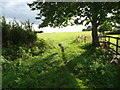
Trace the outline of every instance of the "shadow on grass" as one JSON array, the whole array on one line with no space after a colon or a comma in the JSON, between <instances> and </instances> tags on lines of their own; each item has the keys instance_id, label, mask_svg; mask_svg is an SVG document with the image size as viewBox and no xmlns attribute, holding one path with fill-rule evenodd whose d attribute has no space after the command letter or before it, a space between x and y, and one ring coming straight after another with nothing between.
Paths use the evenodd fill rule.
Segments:
<instances>
[{"instance_id":1,"label":"shadow on grass","mask_svg":"<svg viewBox=\"0 0 120 90\"><path fill-rule=\"evenodd\" d=\"M38 79L38 86L36 87L40 88L75 88L79 87L75 77L72 75L73 74L69 72L68 68L67 68L63 65L59 65L63 62L56 56L59 56L58 53L54 53L50 55L44 59L42 60L46 63L46 67L44 67L48 69L45 70L44 68L44 71L43 71L35 77L39 78ZM34 86L35 88L36 86L36 85ZM55 59L56 58L58 59Z\"/></svg>"},{"instance_id":2,"label":"shadow on grass","mask_svg":"<svg viewBox=\"0 0 120 90\"><path fill-rule=\"evenodd\" d=\"M3 76L3 88L74 88L76 87L77 89L78 82L77 82L75 77L69 72L68 67L67 69L64 65L60 65L60 64L57 60L59 59L54 60L57 56L58 54L57 53L53 53L42 60L35 60L30 62L32 62L31 65L25 65L24 64L18 68L14 67L14 69L11 69L7 72L10 74L4 74L6 73L2 74L6 76ZM27 63L29 64L29 62Z\"/></svg>"},{"instance_id":3,"label":"shadow on grass","mask_svg":"<svg viewBox=\"0 0 120 90\"><path fill-rule=\"evenodd\" d=\"M117 70L118 70L118 68L109 64L109 63L112 58L113 57L109 55L107 51L103 50L102 49L93 47L91 44L86 44L83 46L78 47L86 50L86 51L80 55L75 57L74 59L69 62L66 66L69 70L70 72L74 74L76 78L80 78L79 79L84 81L84 85L88 86L90 88L110 88L117 87L118 89L119 85L118 82L119 84L118 76L119 74Z\"/></svg>"},{"instance_id":4,"label":"shadow on grass","mask_svg":"<svg viewBox=\"0 0 120 90\"><path fill-rule=\"evenodd\" d=\"M10 74L3 74L5 75L3 78L3 87L6 88L81 88L85 87L92 88L106 87L110 88L114 87L118 87L119 86L115 83L119 83L116 81L117 77L116 78L117 74L118 76L117 69L111 65L109 65L109 61L111 60L111 57L106 55L108 53L98 48L94 48L91 44L86 44L83 46L77 47L80 48L85 49L85 52L84 52L80 55L69 61L66 65L62 64L61 58L59 57L58 53L53 53L44 58L39 58L36 61L34 57L33 59L35 60L31 60L27 63L28 65L23 65L18 68L19 67L14 67L7 72ZM31 62L32 62L30 65L29 64Z\"/></svg>"}]
</instances>

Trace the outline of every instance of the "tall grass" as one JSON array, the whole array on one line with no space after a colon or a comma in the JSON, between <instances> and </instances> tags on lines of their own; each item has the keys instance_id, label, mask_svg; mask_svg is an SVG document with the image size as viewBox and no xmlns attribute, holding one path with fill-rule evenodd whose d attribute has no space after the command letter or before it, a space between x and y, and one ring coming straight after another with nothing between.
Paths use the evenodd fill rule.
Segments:
<instances>
[{"instance_id":1,"label":"tall grass","mask_svg":"<svg viewBox=\"0 0 120 90\"><path fill-rule=\"evenodd\" d=\"M73 33L63 33L43 34L38 34L39 39L40 38L44 38L48 42L49 40L50 45L54 46L55 47L49 49L45 48L45 52L40 54L36 56L33 56L29 58L19 58L14 61L9 61L4 58L2 59L3 67L3 75L2 73L3 79L3 88L118 88L119 86L119 72L119 67L109 64L110 60L112 59L112 55L108 55L110 54L105 50L100 49L102 48L97 48L93 47L89 39L90 39L89 36L90 32L85 33L81 32L75 32ZM64 49L64 60L62 55L61 48L57 44L61 43ZM88 36L86 41L84 41L84 35ZM65 59L67 63L63 63ZM39 45L41 44L40 42Z\"/></svg>"},{"instance_id":2,"label":"tall grass","mask_svg":"<svg viewBox=\"0 0 120 90\"><path fill-rule=\"evenodd\" d=\"M45 52L45 53L38 56L33 57L26 59L22 60L24 59L20 58L13 62L8 61L4 59L2 60L3 66L3 88L111 88L118 87L118 71L120 69L113 65L110 65L109 63L112 58L112 57L107 54L109 53L105 51L100 49L101 48L96 48L92 47L92 45L88 43L89 44L82 44L74 43L67 46L64 46L65 52L65 57L67 61L67 62L65 65L62 58L62 54L60 48L58 47L55 48Z\"/></svg>"}]
</instances>

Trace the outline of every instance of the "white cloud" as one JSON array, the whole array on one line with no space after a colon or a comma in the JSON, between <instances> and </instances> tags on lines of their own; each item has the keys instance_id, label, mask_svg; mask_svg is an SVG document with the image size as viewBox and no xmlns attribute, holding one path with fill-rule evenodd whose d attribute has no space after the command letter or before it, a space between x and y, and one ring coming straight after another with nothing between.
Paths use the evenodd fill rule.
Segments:
<instances>
[{"instance_id":1,"label":"white cloud","mask_svg":"<svg viewBox=\"0 0 120 90\"><path fill-rule=\"evenodd\" d=\"M18 5L23 3L27 3L27 2L31 3L36 0L3 0L2 3L6 3L7 7L14 7L12 6Z\"/></svg>"},{"instance_id":2,"label":"white cloud","mask_svg":"<svg viewBox=\"0 0 120 90\"><path fill-rule=\"evenodd\" d=\"M78 25L63 27L65 28L53 28L49 27L41 28L39 30L38 25L33 25L34 30L37 31L44 31L44 33L48 33L59 32L72 32L83 31L81 30L87 27L80 25L76 26Z\"/></svg>"},{"instance_id":3,"label":"white cloud","mask_svg":"<svg viewBox=\"0 0 120 90\"><path fill-rule=\"evenodd\" d=\"M60 32L70 32L81 31L84 27L85 29L85 27L81 25L75 26L70 26L63 28L58 29L60 28L49 28L51 27L40 28L39 30L38 25L41 21L40 20L36 20L35 18L36 14L36 12L30 11L30 9L27 5L26 3L28 2L31 3L36 0L5 0L3 1L2 2L2 15L4 15L6 17L7 21L12 21L14 18L15 17L17 21L24 21L30 19L31 22L34 23L35 23L33 27L36 31L40 31L40 30L44 31L44 33Z\"/></svg>"},{"instance_id":4,"label":"white cloud","mask_svg":"<svg viewBox=\"0 0 120 90\"><path fill-rule=\"evenodd\" d=\"M28 6L27 7L27 2L31 3L32 2L35 0L5 0L3 1L2 2L2 11L0 8L0 12L2 12L2 16L5 16L5 18L15 18L20 21L22 21L30 19L31 22L33 23L39 23L40 22L40 19L39 22L38 21L38 20L35 20L35 17L37 12L33 11L32 12Z\"/></svg>"},{"instance_id":5,"label":"white cloud","mask_svg":"<svg viewBox=\"0 0 120 90\"><path fill-rule=\"evenodd\" d=\"M7 4L5 6L9 8L14 7L14 6L25 2L27 0L6 0L2 1L3 4Z\"/></svg>"}]
</instances>

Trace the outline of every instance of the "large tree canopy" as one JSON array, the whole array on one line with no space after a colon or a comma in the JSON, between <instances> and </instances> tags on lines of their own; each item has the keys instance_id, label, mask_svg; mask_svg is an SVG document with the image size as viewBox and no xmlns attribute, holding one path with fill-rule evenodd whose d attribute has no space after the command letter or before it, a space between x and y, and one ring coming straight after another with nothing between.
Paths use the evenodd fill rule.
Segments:
<instances>
[{"instance_id":1,"label":"large tree canopy","mask_svg":"<svg viewBox=\"0 0 120 90\"><path fill-rule=\"evenodd\" d=\"M120 8L119 6L119 2L46 2L46 3L34 1L33 3L28 4L32 11L33 10L37 10L40 12L37 15L36 19L41 19L43 22L38 26L41 27L49 26L54 27L64 27L70 25L72 25L77 24L75 25L83 24L84 20L86 23L87 26L90 22L92 26L92 41L93 45L98 46L99 46L99 41L97 32L97 28L108 19L113 20L119 17ZM111 19L107 17L108 13L112 13L113 14L112 19Z\"/></svg>"}]
</instances>

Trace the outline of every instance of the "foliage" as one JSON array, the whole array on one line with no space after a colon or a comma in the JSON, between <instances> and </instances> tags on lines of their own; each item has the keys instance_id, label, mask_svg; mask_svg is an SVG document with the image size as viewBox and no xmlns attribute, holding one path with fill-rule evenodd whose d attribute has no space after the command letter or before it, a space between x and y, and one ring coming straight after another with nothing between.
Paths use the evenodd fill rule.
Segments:
<instances>
[{"instance_id":1,"label":"foliage","mask_svg":"<svg viewBox=\"0 0 120 90\"><path fill-rule=\"evenodd\" d=\"M115 30L117 31L112 31L105 34L110 35L114 35L112 34L116 35L120 34L120 30Z\"/></svg>"},{"instance_id":2,"label":"foliage","mask_svg":"<svg viewBox=\"0 0 120 90\"><path fill-rule=\"evenodd\" d=\"M28 48L24 46L21 46L13 45L6 48L3 48L2 53L3 56L8 60L12 61L17 59L18 58L25 58L23 59L28 58L32 56L29 48Z\"/></svg>"},{"instance_id":3,"label":"foliage","mask_svg":"<svg viewBox=\"0 0 120 90\"><path fill-rule=\"evenodd\" d=\"M8 60L13 61L19 58L26 59L31 57L34 56L38 55L45 52L46 50L47 49L52 48L52 43L48 41L48 42L43 39L38 39L37 41L37 37L33 30L32 29L32 23L31 25L30 21L22 22L20 23L15 20L12 22L7 23L5 18L3 16L2 18L1 17L2 21L3 22L0 22L2 26L2 44L3 46L2 51L2 55Z\"/></svg>"},{"instance_id":4,"label":"foliage","mask_svg":"<svg viewBox=\"0 0 120 90\"><path fill-rule=\"evenodd\" d=\"M112 24L106 21L101 25L100 26L98 30L99 32L104 33L106 31L112 31L112 26L113 28Z\"/></svg>"},{"instance_id":5,"label":"foliage","mask_svg":"<svg viewBox=\"0 0 120 90\"><path fill-rule=\"evenodd\" d=\"M79 36L81 35L78 36L71 42L76 43L84 43L91 42L91 37L89 36L83 35Z\"/></svg>"},{"instance_id":6,"label":"foliage","mask_svg":"<svg viewBox=\"0 0 120 90\"><path fill-rule=\"evenodd\" d=\"M35 31L35 33L43 33L43 31Z\"/></svg>"},{"instance_id":7,"label":"foliage","mask_svg":"<svg viewBox=\"0 0 120 90\"><path fill-rule=\"evenodd\" d=\"M93 47L91 43L83 43L79 42L71 43L76 38L72 36L76 35L76 36L80 34L80 32L75 33L71 33L71 35L69 31L69 33L56 33L56 36L61 39L55 39L55 34L44 34L44 36L43 37L51 35L50 40L54 40L56 41L52 42L53 45L50 44L50 41L47 40L47 41L41 38L42 34L38 35L40 39L35 43L30 48L21 46L17 48L16 50L19 48L18 54L23 56L21 56L13 61L7 60L5 56L1 58L2 65L3 69L2 73L2 77L3 83L2 81L3 88L51 88L97 88L119 88L119 71L119 67L109 64L109 63L112 58L112 53L110 56L109 53L105 50L100 49L102 48L97 48ZM64 48L64 54L67 61L65 65L62 59L62 55L61 50L58 46L58 43L61 43L61 41ZM42 44L45 51L46 52L39 54L38 50ZM50 46L49 45L52 46L55 45L55 47L49 50L45 47L49 47ZM81 32L81 34L85 34L88 35L89 33L86 34L86 32ZM68 39L70 39L70 42L67 42ZM30 56L32 52L34 55ZM29 54L30 57L27 57L28 55ZM45 46L43 45L47 45L49 46ZM26 52L30 52L27 54ZM63 38L60 37L64 36L63 37ZM47 44L48 41L49 44ZM67 35L69 34L70 36ZM67 41L66 39L67 36ZM85 38L80 38L83 39ZM39 41L41 40L42 42ZM26 53L27 55L24 54Z\"/></svg>"},{"instance_id":8,"label":"foliage","mask_svg":"<svg viewBox=\"0 0 120 90\"><path fill-rule=\"evenodd\" d=\"M22 22L20 23L15 20L12 22L7 23L5 18L3 17L2 18L1 16L2 22L0 22L2 26L2 42L3 40L2 44L4 48L5 47L11 45L27 44L29 44L35 42L37 37L36 38L36 34L35 34L33 30L32 32L32 24L30 24L30 21Z\"/></svg>"},{"instance_id":9,"label":"foliage","mask_svg":"<svg viewBox=\"0 0 120 90\"><path fill-rule=\"evenodd\" d=\"M97 29L99 25L101 25L107 19L113 20L114 22L114 19L108 18L107 15L109 13L113 13L118 12L113 17L119 18L119 2L87 2L71 2L73 3L67 2L64 3L60 2L46 2L44 3L35 1L32 3L27 5L32 9L30 10L37 10L40 12L37 15L36 19L41 19L43 22L38 26L40 27L44 27L50 25L48 26L55 27L61 27L70 25L79 24L83 24L85 21L87 26L90 22L92 25L92 41L93 45L98 46L99 46L98 39ZM80 19L83 17L83 20Z\"/></svg>"},{"instance_id":10,"label":"foliage","mask_svg":"<svg viewBox=\"0 0 120 90\"><path fill-rule=\"evenodd\" d=\"M2 54L4 57L5 58L8 60L13 61L19 58L26 59L30 58L30 57L39 55L43 53L48 49L53 48L53 46L51 42L47 41L46 41L43 39L38 39L37 41L32 44L30 45L32 46L28 45L11 45L7 47L3 47L2 50Z\"/></svg>"},{"instance_id":11,"label":"foliage","mask_svg":"<svg viewBox=\"0 0 120 90\"><path fill-rule=\"evenodd\" d=\"M70 24L68 23L73 23L69 25L77 24L80 24L84 22L85 21L92 22L93 19L98 19L98 24L103 22L103 21L107 19L105 19L109 11L110 12L112 13L111 9L112 10L117 11L118 7L119 4L114 2L98 2L100 3L94 2L71 2L73 3L68 2L64 3L60 2L46 2L44 3L35 1L32 3L27 5L32 9L30 10L39 10L40 12L36 18L37 19L42 19L44 23L40 24L40 27L44 26L44 27L49 25L52 26L66 26ZM74 23L72 22L67 22L73 18L71 17L75 17ZM79 18L84 17L86 18L83 20L82 20ZM45 19L44 20L42 16L44 16ZM50 16L48 13L50 13L51 12ZM116 9L113 8L117 7L116 8ZM79 20L80 20L82 21L80 22ZM110 6L111 6L110 8L109 6ZM109 8L108 10L108 6ZM88 22L87 24L89 24ZM54 18L51 18L52 17ZM89 19L91 20L88 20Z\"/></svg>"},{"instance_id":12,"label":"foliage","mask_svg":"<svg viewBox=\"0 0 120 90\"><path fill-rule=\"evenodd\" d=\"M44 40L43 38L39 38L36 43L36 45L40 50L40 52L43 52L50 48L53 48L54 46L52 42L50 41Z\"/></svg>"},{"instance_id":13,"label":"foliage","mask_svg":"<svg viewBox=\"0 0 120 90\"><path fill-rule=\"evenodd\" d=\"M83 29L82 31L92 31L92 27L90 26L88 26L87 29Z\"/></svg>"},{"instance_id":14,"label":"foliage","mask_svg":"<svg viewBox=\"0 0 120 90\"><path fill-rule=\"evenodd\" d=\"M61 56L60 49L52 49L52 51L47 52L44 54L40 56L33 57L26 59L19 58L19 59L13 62L8 61L4 59L2 59L3 67L3 88L115 88L119 86L117 83L118 77L118 68L114 66L109 64L109 60L112 58L107 55L109 53L105 51L100 49L101 48L95 48L90 44L80 44L82 45L74 44L70 44L65 50L65 55L68 62L65 66L63 62L62 63L62 58Z\"/></svg>"}]
</instances>

